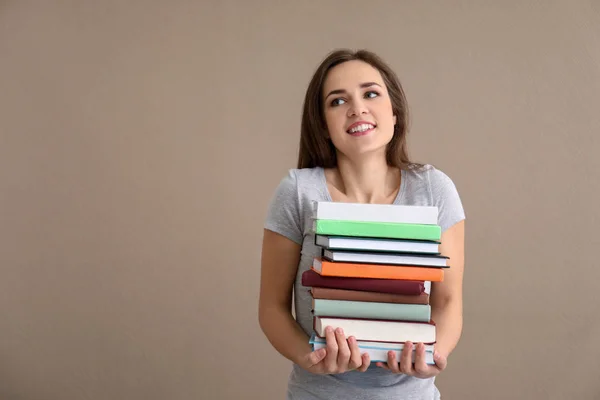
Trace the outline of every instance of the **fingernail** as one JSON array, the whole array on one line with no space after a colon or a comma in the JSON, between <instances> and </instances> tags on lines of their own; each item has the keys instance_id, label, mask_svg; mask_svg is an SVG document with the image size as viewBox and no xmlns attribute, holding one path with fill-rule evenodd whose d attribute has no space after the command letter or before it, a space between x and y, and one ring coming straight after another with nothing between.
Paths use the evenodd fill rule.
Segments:
<instances>
[{"instance_id":1,"label":"fingernail","mask_svg":"<svg viewBox=\"0 0 600 400\"><path fill-rule=\"evenodd\" d=\"M343 329L341 328L337 328L337 333L339 334L343 334Z\"/></svg>"},{"instance_id":2,"label":"fingernail","mask_svg":"<svg viewBox=\"0 0 600 400\"><path fill-rule=\"evenodd\" d=\"M333 330L332 327L328 326L326 328L326 332L328 333L332 333Z\"/></svg>"}]
</instances>

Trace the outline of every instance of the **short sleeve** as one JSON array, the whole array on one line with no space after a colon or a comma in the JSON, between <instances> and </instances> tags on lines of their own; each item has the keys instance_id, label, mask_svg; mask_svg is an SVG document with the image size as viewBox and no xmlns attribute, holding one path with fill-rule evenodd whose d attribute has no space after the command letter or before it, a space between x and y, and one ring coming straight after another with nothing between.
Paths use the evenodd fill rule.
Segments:
<instances>
[{"instance_id":1,"label":"short sleeve","mask_svg":"<svg viewBox=\"0 0 600 400\"><path fill-rule=\"evenodd\" d=\"M270 201L268 205L264 228L280 234L301 245L303 239L302 224L301 225L297 177L294 170L290 169L286 175L282 178L271 197Z\"/></svg>"},{"instance_id":2,"label":"short sleeve","mask_svg":"<svg viewBox=\"0 0 600 400\"><path fill-rule=\"evenodd\" d=\"M438 206L438 222L443 232L458 222L465 219L465 213L461 199L456 186L449 176L440 170L435 168L428 169L428 176L433 205Z\"/></svg>"}]
</instances>

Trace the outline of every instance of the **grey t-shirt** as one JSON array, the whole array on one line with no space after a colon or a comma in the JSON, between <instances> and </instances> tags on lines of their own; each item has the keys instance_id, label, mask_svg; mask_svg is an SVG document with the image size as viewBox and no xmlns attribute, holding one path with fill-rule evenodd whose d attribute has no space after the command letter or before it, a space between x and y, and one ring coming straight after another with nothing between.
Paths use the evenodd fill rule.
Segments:
<instances>
[{"instance_id":1,"label":"grey t-shirt","mask_svg":"<svg viewBox=\"0 0 600 400\"><path fill-rule=\"evenodd\" d=\"M314 235L311 231L311 205L313 201L332 201L327 185L323 167L292 169L283 177L271 198L264 227L280 234L301 245L301 255L294 286L295 318L309 337L313 330L310 292L301 283L302 273L310 268L314 257L320 254L319 247L314 244ZM441 397L434 382L435 378L422 379L400 374L394 374L373 364L364 372L353 371L340 374L323 375L311 373L294 364L289 378L287 396L287 400L345 400L350 399L389 400L393 399L420 400L435 400ZM439 210L438 222L443 232L456 223L465 218L461 200L453 182L445 173L430 165L420 170L402 170L400 189L393 204L437 206Z\"/></svg>"}]
</instances>

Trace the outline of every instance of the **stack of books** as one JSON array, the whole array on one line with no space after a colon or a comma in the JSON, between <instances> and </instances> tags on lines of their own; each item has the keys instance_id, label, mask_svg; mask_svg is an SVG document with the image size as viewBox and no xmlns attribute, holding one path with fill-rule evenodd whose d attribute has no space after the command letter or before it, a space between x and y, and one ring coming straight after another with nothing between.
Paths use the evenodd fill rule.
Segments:
<instances>
[{"instance_id":1,"label":"stack of books","mask_svg":"<svg viewBox=\"0 0 600 400\"><path fill-rule=\"evenodd\" d=\"M320 247L322 253L313 260L312 268L302 274L302 285L309 288L312 297L313 333L309 341L314 349L326 347L325 330L327 326L342 328L346 337L354 336L357 340L360 351L369 353L371 362L387 362L389 350L395 351L398 361L405 342L424 343L426 348L426 363L433 364L433 352L436 339L436 328L431 316L431 307L429 301L431 282L442 281L444 277L444 269L449 268L448 257L440 253L441 228L438 224L438 208L430 206L366 204L333 202L315 202L313 212L313 231L316 245ZM413 348L413 362L416 353Z\"/></svg>"}]
</instances>

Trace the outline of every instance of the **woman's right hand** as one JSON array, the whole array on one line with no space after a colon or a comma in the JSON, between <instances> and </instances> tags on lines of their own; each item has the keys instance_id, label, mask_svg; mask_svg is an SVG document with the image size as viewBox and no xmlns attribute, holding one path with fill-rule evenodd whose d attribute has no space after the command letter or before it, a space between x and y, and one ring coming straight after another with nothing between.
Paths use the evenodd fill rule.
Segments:
<instances>
[{"instance_id":1,"label":"woman's right hand","mask_svg":"<svg viewBox=\"0 0 600 400\"><path fill-rule=\"evenodd\" d=\"M366 371L370 363L369 355L365 353L361 356L356 339L353 337L346 338L341 328L336 329L335 333L331 327L327 327L325 331L326 347L313 351L302 358L299 363L301 367L310 372L318 374L338 374L353 370L357 370L361 372Z\"/></svg>"}]
</instances>

